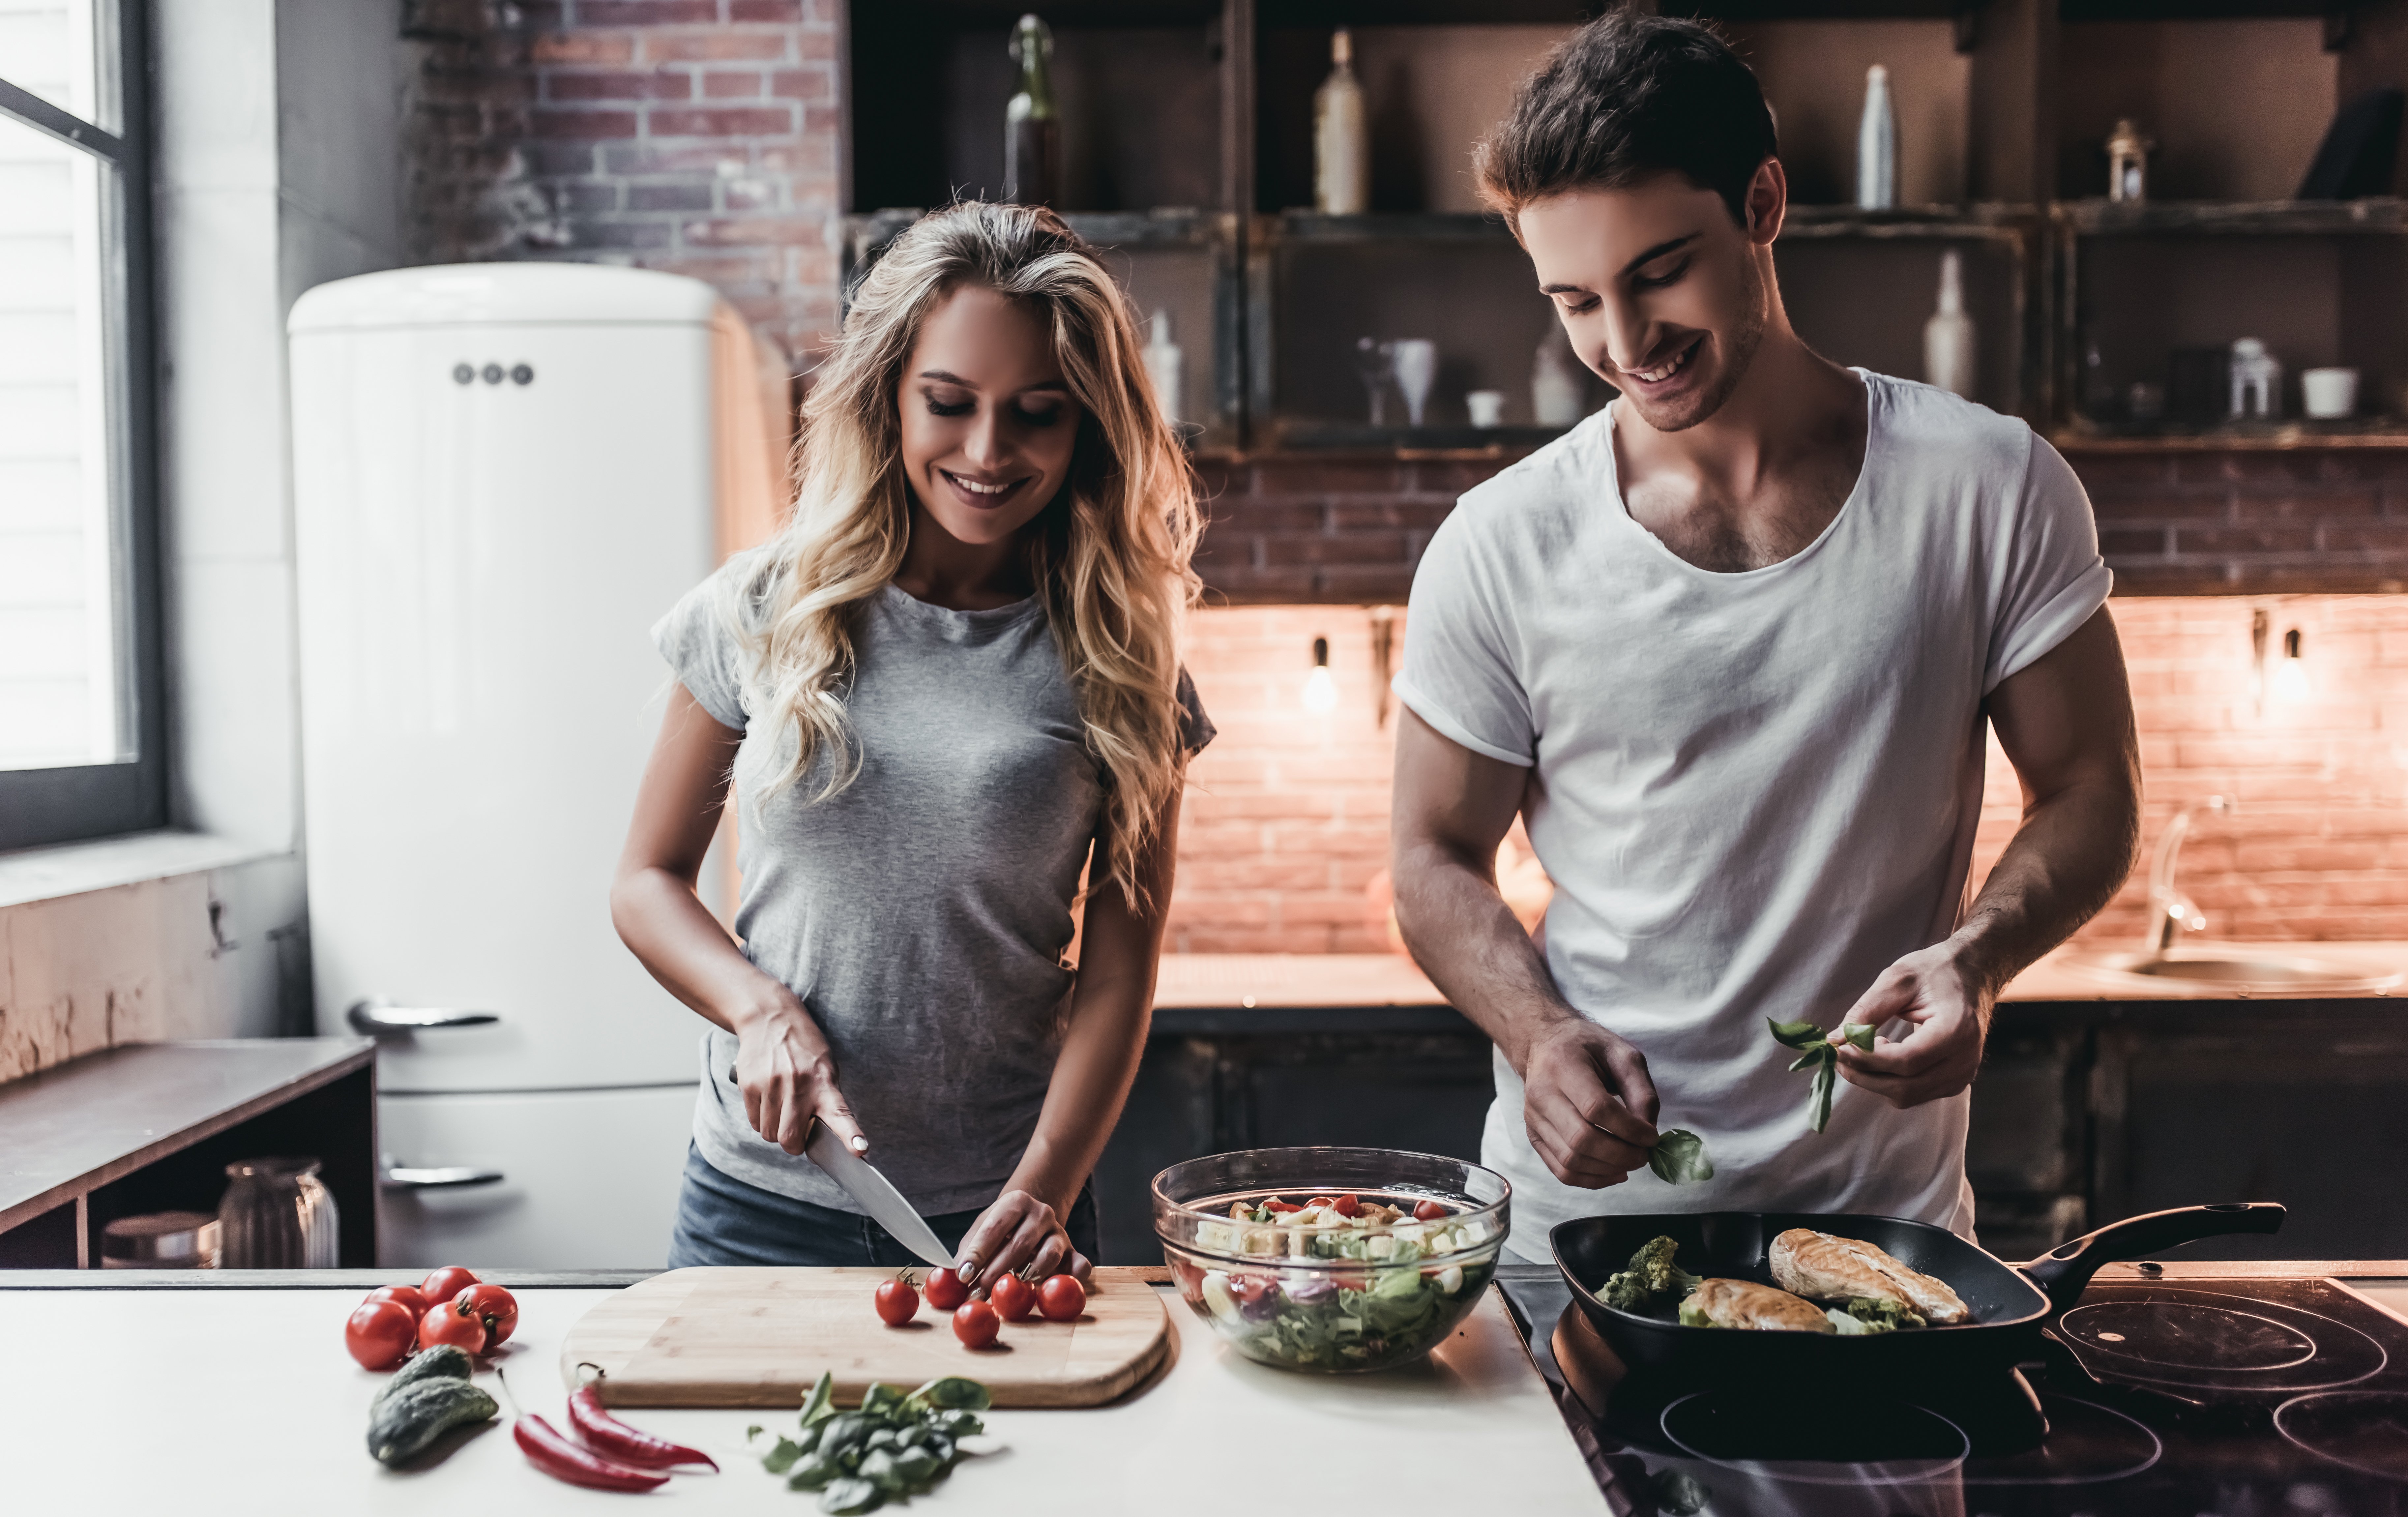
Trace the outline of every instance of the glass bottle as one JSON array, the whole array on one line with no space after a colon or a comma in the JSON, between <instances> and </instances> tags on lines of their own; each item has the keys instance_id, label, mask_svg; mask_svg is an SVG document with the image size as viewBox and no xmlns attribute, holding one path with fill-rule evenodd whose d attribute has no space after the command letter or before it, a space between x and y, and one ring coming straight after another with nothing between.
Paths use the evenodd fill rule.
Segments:
<instances>
[{"instance_id":1,"label":"glass bottle","mask_svg":"<svg viewBox=\"0 0 2408 1517\"><path fill-rule=\"evenodd\" d=\"M1961 250L1952 248L1943 251L1938 308L1926 323L1924 336L1928 383L1960 396L1971 398L1975 376L1976 333L1972 319L1964 311Z\"/></svg>"},{"instance_id":2,"label":"glass bottle","mask_svg":"<svg viewBox=\"0 0 2408 1517\"><path fill-rule=\"evenodd\" d=\"M1341 26L1332 36L1332 70L1315 94L1314 109L1315 208L1326 215L1356 215L1368 211L1369 158L1364 94L1351 66L1351 31Z\"/></svg>"},{"instance_id":3,"label":"glass bottle","mask_svg":"<svg viewBox=\"0 0 2408 1517\"><path fill-rule=\"evenodd\" d=\"M2146 158L2155 144L2141 135L2131 119L2119 119L2106 145L2110 165L2109 199L2117 202L2139 202L2146 197Z\"/></svg>"},{"instance_id":4,"label":"glass bottle","mask_svg":"<svg viewBox=\"0 0 2408 1517\"><path fill-rule=\"evenodd\" d=\"M1021 17L1010 45L1010 55L1020 66L1019 88L1006 105L1004 201L1031 205L1054 205L1060 187L1060 125L1052 93L1047 64L1054 45L1049 27L1031 12Z\"/></svg>"},{"instance_id":5,"label":"glass bottle","mask_svg":"<svg viewBox=\"0 0 2408 1517\"><path fill-rule=\"evenodd\" d=\"M1568 341L1560 328L1552 324L1535 351L1531 385L1532 411L1537 424L1549 427L1570 427L1583 420L1585 389L1575 370Z\"/></svg>"},{"instance_id":6,"label":"glass bottle","mask_svg":"<svg viewBox=\"0 0 2408 1517\"><path fill-rule=\"evenodd\" d=\"M1858 140L1857 205L1863 209L1889 209L1898 204L1896 177L1897 137L1886 67L1876 64L1869 68Z\"/></svg>"},{"instance_id":7,"label":"glass bottle","mask_svg":"<svg viewBox=\"0 0 2408 1517\"><path fill-rule=\"evenodd\" d=\"M1157 309L1151 319L1150 340L1141 354L1164 418L1175 427L1179 422L1183 382L1183 352L1171 339L1169 312Z\"/></svg>"}]
</instances>

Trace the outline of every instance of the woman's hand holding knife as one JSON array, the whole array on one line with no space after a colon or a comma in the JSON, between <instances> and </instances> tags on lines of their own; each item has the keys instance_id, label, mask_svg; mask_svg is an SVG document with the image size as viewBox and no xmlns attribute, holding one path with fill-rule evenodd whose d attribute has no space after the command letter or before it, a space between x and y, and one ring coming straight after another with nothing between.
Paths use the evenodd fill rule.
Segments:
<instances>
[{"instance_id":1,"label":"woman's hand holding knife","mask_svg":"<svg viewBox=\"0 0 2408 1517\"><path fill-rule=\"evenodd\" d=\"M800 1154L815 1116L838 1134L855 1153L867 1154L868 1144L838 1087L832 1052L821 1029L793 993L773 982L774 991L753 1007L730 1016L739 1046L731 1078L740 1087L748 1122L762 1138L790 1154Z\"/></svg>"}]
</instances>

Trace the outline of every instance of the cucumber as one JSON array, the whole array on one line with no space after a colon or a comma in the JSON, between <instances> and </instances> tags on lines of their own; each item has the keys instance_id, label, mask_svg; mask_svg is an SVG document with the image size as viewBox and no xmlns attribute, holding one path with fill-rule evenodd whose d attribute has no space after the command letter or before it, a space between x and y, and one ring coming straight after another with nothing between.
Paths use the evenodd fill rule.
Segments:
<instances>
[{"instance_id":1,"label":"cucumber","mask_svg":"<svg viewBox=\"0 0 2408 1517\"><path fill-rule=\"evenodd\" d=\"M441 1344L416 1353L393 1374L379 1393L373 1405L380 1403L407 1386L434 1378L445 1378L465 1381L470 1379L473 1367L470 1357L456 1345Z\"/></svg>"},{"instance_id":2,"label":"cucumber","mask_svg":"<svg viewBox=\"0 0 2408 1517\"><path fill-rule=\"evenodd\" d=\"M455 1426L493 1419L500 1410L493 1397L466 1380L431 1373L381 1396L372 1408L366 1443L371 1455L386 1465L398 1465L423 1452L443 1434Z\"/></svg>"}]
</instances>

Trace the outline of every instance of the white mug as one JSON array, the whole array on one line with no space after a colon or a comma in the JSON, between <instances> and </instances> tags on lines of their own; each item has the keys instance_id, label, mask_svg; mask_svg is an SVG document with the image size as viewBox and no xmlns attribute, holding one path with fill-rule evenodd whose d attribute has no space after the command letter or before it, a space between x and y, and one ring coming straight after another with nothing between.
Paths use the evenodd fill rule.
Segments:
<instances>
[{"instance_id":1,"label":"white mug","mask_svg":"<svg viewBox=\"0 0 2408 1517\"><path fill-rule=\"evenodd\" d=\"M2300 376L2304 412L2311 419L2332 420L2347 418L2356 411L2359 372L2353 367L2321 367L2303 370Z\"/></svg>"},{"instance_id":2,"label":"white mug","mask_svg":"<svg viewBox=\"0 0 2408 1517\"><path fill-rule=\"evenodd\" d=\"M1502 425L1502 410L1506 398L1504 393L1492 390L1479 390L1467 393L1464 398L1470 424L1475 428L1494 428Z\"/></svg>"}]
</instances>

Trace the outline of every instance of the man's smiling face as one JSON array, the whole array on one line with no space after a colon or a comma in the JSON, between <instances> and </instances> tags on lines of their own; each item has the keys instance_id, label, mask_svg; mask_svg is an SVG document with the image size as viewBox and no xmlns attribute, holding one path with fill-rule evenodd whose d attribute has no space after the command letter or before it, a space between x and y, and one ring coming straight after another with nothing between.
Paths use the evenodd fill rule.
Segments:
<instances>
[{"instance_id":1,"label":"man's smiling face","mask_svg":"<svg viewBox=\"0 0 2408 1517\"><path fill-rule=\"evenodd\" d=\"M1531 203L1517 214L1521 238L1581 360L1621 393L1648 426L1666 433L1694 426L1713 415L1736 390L1761 341L1770 310L1761 244L1734 221L1719 194L1669 172L1627 188L1579 190ZM1759 227L1777 224L1782 191L1777 162L1760 170L1750 198Z\"/></svg>"}]
</instances>

